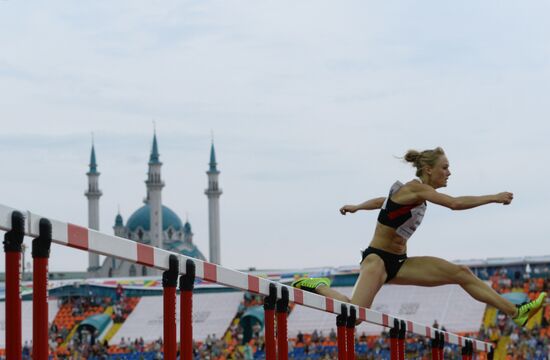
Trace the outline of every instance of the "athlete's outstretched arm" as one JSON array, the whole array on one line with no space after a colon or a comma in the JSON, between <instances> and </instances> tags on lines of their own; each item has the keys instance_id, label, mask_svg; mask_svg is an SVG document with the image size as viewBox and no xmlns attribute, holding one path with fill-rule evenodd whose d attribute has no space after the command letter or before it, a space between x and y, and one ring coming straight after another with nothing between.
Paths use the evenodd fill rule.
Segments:
<instances>
[{"instance_id":1,"label":"athlete's outstretched arm","mask_svg":"<svg viewBox=\"0 0 550 360\"><path fill-rule=\"evenodd\" d=\"M378 197L380 198L376 198L368 200L360 204L356 205L347 205L343 206L340 210L341 215L346 215L346 213L354 213L359 210L371 210L380 209L382 206L386 198L384 197Z\"/></svg>"},{"instance_id":2,"label":"athlete's outstretched arm","mask_svg":"<svg viewBox=\"0 0 550 360\"><path fill-rule=\"evenodd\" d=\"M513 199L513 194L509 192L502 192L494 195L474 196L466 196L454 197L444 194L439 193L434 189L429 186L422 186L417 195L420 199L418 200L428 201L436 204L441 205L453 210L462 210L469 209L491 203L499 203L505 205L509 205Z\"/></svg>"}]
</instances>

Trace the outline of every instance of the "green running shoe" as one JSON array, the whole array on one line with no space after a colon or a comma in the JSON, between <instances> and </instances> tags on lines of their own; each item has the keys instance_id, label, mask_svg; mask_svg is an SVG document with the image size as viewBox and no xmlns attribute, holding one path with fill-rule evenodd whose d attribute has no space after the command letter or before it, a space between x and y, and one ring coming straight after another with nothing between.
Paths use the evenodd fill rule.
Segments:
<instances>
[{"instance_id":1,"label":"green running shoe","mask_svg":"<svg viewBox=\"0 0 550 360\"><path fill-rule=\"evenodd\" d=\"M330 287L331 282L330 279L326 278L301 278L291 283L291 286L305 291L313 292L315 293L316 288L320 286L325 286Z\"/></svg>"},{"instance_id":2,"label":"green running shoe","mask_svg":"<svg viewBox=\"0 0 550 360\"><path fill-rule=\"evenodd\" d=\"M541 292L537 299L527 303L517 306L518 310L518 314L512 319L517 325L521 326L525 326L530 318L532 318L537 312L541 310L545 302L547 296L547 292Z\"/></svg>"}]
</instances>

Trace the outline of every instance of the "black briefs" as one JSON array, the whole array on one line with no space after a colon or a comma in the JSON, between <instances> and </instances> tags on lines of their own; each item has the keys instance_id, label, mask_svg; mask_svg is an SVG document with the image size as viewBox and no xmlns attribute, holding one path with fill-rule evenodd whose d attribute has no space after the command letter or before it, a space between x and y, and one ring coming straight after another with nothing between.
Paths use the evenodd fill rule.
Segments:
<instances>
[{"instance_id":1,"label":"black briefs","mask_svg":"<svg viewBox=\"0 0 550 360\"><path fill-rule=\"evenodd\" d=\"M398 255L372 247L368 247L367 249L362 252L362 258L361 262L370 254L375 254L379 256L383 260L385 268L387 274L386 283L387 283L395 277L407 258L407 254Z\"/></svg>"}]
</instances>

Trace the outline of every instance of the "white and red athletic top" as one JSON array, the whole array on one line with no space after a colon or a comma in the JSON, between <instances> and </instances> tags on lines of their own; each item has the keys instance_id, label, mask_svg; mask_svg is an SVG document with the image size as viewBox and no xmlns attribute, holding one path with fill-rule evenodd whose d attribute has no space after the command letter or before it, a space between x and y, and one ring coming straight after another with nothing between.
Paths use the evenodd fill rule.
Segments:
<instances>
[{"instance_id":1,"label":"white and red athletic top","mask_svg":"<svg viewBox=\"0 0 550 360\"><path fill-rule=\"evenodd\" d=\"M399 181L396 181L391 188L388 196L382 206L377 220L382 224L396 229L397 234L406 240L409 239L421 223L425 213L427 206L425 202L419 205L403 205L392 201L391 196L405 185Z\"/></svg>"}]
</instances>

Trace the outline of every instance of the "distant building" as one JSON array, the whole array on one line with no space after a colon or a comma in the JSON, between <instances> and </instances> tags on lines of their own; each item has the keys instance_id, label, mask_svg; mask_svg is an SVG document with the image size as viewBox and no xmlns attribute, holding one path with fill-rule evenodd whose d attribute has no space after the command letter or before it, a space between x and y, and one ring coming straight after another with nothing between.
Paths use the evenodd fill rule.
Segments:
<instances>
[{"instance_id":1,"label":"distant building","mask_svg":"<svg viewBox=\"0 0 550 360\"><path fill-rule=\"evenodd\" d=\"M182 254L202 260L207 260L203 254L193 242L193 234L190 221L183 222L175 212L163 204L162 197L162 189L165 185L161 175L162 163L160 159L156 134L154 134L152 148L148 163L149 169L146 184L146 195L143 206L138 209L130 216L125 225L122 215L117 213L113 227L115 235L121 237ZM205 192L208 197L209 205L210 257L211 261L218 263L220 258L219 203L219 198L222 192L218 187L218 174L214 146L212 142L210 157L210 166L208 172L208 187ZM88 271L89 277L125 277L159 275L161 271L141 265L108 257L100 265L99 255L90 253L89 258ZM99 200L102 195L99 185L99 178L94 145L92 144L90 164L88 174L88 189L85 194L88 200L88 211L89 227L99 231Z\"/></svg>"},{"instance_id":2,"label":"distant building","mask_svg":"<svg viewBox=\"0 0 550 360\"><path fill-rule=\"evenodd\" d=\"M209 219L209 245L210 262L217 264L221 264L220 245L220 227L219 204L219 197L221 196L222 192L218 185L218 172L214 146L212 142L210 157L209 171L207 171L208 179L208 187L205 191L206 196L208 197Z\"/></svg>"}]
</instances>

